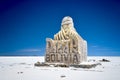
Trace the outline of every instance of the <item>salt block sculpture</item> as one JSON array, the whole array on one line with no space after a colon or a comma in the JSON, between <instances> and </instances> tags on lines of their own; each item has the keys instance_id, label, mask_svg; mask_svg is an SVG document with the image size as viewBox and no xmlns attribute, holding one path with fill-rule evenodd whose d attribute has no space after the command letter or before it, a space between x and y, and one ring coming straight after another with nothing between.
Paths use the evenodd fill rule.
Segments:
<instances>
[{"instance_id":1,"label":"salt block sculpture","mask_svg":"<svg viewBox=\"0 0 120 80\"><path fill-rule=\"evenodd\" d=\"M87 41L85 40L79 35L74 27L73 19L71 17L67 16L63 18L61 25L61 29L58 33L54 35L54 39L48 38L46 40L46 50L45 61L46 63L50 63L54 64L55 63L62 64L71 65L78 64L82 62L87 61Z\"/></svg>"}]
</instances>

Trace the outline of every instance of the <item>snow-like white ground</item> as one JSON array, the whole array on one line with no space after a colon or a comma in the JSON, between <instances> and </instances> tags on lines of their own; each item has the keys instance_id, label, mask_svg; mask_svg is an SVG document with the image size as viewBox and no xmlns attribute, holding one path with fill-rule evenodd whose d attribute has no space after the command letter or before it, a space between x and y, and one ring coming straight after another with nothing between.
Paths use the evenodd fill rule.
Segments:
<instances>
[{"instance_id":1,"label":"snow-like white ground","mask_svg":"<svg viewBox=\"0 0 120 80\"><path fill-rule=\"evenodd\" d=\"M120 80L120 57L88 57L88 60L93 60L93 59L97 61L102 59L104 58L109 60L112 62L101 62L102 65L98 65L97 67L89 69L75 68L72 67L68 68L52 67L35 67L34 65L37 61L44 62L44 57L0 57L0 80Z\"/></svg>"}]
</instances>

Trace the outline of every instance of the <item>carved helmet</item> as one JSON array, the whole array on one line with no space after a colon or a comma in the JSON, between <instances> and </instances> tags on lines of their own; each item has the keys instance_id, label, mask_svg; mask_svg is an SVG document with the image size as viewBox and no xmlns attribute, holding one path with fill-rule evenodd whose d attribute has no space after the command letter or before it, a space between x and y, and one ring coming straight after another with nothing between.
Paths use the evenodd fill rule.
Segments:
<instances>
[{"instance_id":1,"label":"carved helmet","mask_svg":"<svg viewBox=\"0 0 120 80\"><path fill-rule=\"evenodd\" d=\"M61 25L69 24L73 24L73 19L69 16L67 16L63 18Z\"/></svg>"}]
</instances>

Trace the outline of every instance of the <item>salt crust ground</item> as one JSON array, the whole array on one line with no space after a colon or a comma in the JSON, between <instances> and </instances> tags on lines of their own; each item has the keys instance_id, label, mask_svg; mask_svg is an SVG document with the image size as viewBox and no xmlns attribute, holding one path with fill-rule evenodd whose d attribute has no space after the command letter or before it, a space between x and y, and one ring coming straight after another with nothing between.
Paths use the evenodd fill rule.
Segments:
<instances>
[{"instance_id":1,"label":"salt crust ground","mask_svg":"<svg viewBox=\"0 0 120 80\"><path fill-rule=\"evenodd\" d=\"M97 61L102 59L104 58L109 60L112 62L100 62L103 64L93 68L89 69L75 68L72 67L68 68L52 67L35 67L34 65L37 61L44 62L44 57L0 57L0 80L120 80L120 57L87 57L89 58L87 59L92 61L93 59Z\"/></svg>"}]
</instances>

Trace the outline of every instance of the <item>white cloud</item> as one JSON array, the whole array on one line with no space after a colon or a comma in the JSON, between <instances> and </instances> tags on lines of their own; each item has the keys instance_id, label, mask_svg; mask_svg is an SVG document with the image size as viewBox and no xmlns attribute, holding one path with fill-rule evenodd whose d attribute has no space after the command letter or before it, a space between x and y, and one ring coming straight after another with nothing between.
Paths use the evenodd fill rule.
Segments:
<instances>
[{"instance_id":1,"label":"white cloud","mask_svg":"<svg viewBox=\"0 0 120 80\"><path fill-rule=\"evenodd\" d=\"M40 52L42 50L40 49L22 49L17 52Z\"/></svg>"},{"instance_id":2,"label":"white cloud","mask_svg":"<svg viewBox=\"0 0 120 80\"><path fill-rule=\"evenodd\" d=\"M113 49L103 48L99 48L97 49L95 50L111 50Z\"/></svg>"}]
</instances>

